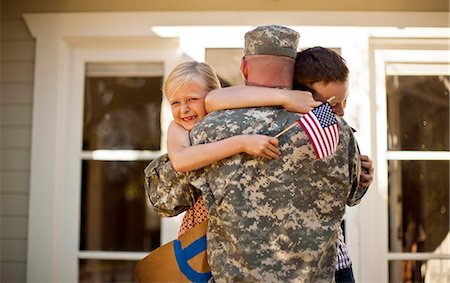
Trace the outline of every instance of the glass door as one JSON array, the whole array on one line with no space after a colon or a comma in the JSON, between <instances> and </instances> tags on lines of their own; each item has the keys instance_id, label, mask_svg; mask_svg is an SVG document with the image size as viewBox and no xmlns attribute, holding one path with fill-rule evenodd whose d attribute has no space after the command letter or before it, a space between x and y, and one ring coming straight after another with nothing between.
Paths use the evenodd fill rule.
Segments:
<instances>
[{"instance_id":1,"label":"glass door","mask_svg":"<svg viewBox=\"0 0 450 283\"><path fill-rule=\"evenodd\" d=\"M383 83L385 91L384 102L377 104L383 106L385 116L379 119L378 141L384 145L377 144L382 157L377 161L386 163L378 167L386 170L377 172L387 178L380 183L386 185L387 215L386 223L387 229L387 275L389 282L449 282L450 278L449 189L449 172L450 157L449 134L450 68L448 52L433 51L423 52L404 50L380 52L378 58L384 73ZM377 97L378 101L383 99L378 92ZM385 127L385 135L381 130Z\"/></svg>"},{"instance_id":2,"label":"glass door","mask_svg":"<svg viewBox=\"0 0 450 283\"><path fill-rule=\"evenodd\" d=\"M148 203L144 188L144 169L151 160L160 154L161 136L161 104L162 100L161 87L163 75L163 63L86 63L85 79L83 129L83 141L81 157L81 197L78 262L80 282L134 282L133 270L137 262L152 250L160 246L161 230L161 220Z\"/></svg>"},{"instance_id":3,"label":"glass door","mask_svg":"<svg viewBox=\"0 0 450 283\"><path fill-rule=\"evenodd\" d=\"M424 75L402 74L400 65L388 65L386 80L388 132L388 145L389 223L389 252L397 255L400 259L390 260L389 265L390 282L442 282L450 276L450 261L442 258L450 254L449 246L449 161L446 157L449 147L449 75L444 72ZM423 70L432 66L422 65Z\"/></svg>"}]
</instances>

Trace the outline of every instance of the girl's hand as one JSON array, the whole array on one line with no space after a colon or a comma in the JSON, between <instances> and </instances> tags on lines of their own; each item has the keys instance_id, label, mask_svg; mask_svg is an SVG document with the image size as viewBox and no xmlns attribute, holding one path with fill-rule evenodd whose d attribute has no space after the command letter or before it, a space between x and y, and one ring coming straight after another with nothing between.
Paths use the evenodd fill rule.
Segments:
<instances>
[{"instance_id":1,"label":"girl's hand","mask_svg":"<svg viewBox=\"0 0 450 283\"><path fill-rule=\"evenodd\" d=\"M253 135L243 135L243 145L244 149L243 151L251 155L256 156L263 157L269 159L274 159L278 158L280 153L278 147L278 139L269 136L263 135Z\"/></svg>"},{"instance_id":2,"label":"girl's hand","mask_svg":"<svg viewBox=\"0 0 450 283\"><path fill-rule=\"evenodd\" d=\"M313 96L312 96L311 92L307 91L293 90L284 90L284 97L282 105L285 109L291 112L295 112L305 114L314 108L320 106L322 102L314 100Z\"/></svg>"}]
</instances>

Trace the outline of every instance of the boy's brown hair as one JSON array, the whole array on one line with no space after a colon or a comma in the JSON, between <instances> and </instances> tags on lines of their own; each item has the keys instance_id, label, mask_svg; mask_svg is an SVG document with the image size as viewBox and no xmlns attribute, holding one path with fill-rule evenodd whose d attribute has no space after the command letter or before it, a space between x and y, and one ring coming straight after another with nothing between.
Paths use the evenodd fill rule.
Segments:
<instances>
[{"instance_id":1,"label":"boy's brown hair","mask_svg":"<svg viewBox=\"0 0 450 283\"><path fill-rule=\"evenodd\" d=\"M343 58L337 53L330 49L322 47L312 47L297 53L294 71L294 89L301 89L310 88L313 83L320 82L328 83L331 82L347 82L349 71Z\"/></svg>"}]
</instances>

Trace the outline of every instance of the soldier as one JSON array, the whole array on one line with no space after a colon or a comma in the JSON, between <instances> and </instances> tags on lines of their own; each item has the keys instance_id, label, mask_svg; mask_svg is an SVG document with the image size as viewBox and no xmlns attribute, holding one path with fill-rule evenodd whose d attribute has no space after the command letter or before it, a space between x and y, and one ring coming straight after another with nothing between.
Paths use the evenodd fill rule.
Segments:
<instances>
[{"instance_id":1,"label":"soldier","mask_svg":"<svg viewBox=\"0 0 450 283\"><path fill-rule=\"evenodd\" d=\"M348 93L348 77L349 71L343 58L331 49L319 47L309 48L297 53L296 61L294 71L294 89L308 91L313 94L314 99L325 101L334 94L335 98L330 102L330 106L335 114L343 117ZM243 100L247 102L254 99L258 99L257 95L253 96L249 95L243 99L244 93L254 93L259 94L259 105L269 105L273 106L280 105L280 101L285 101L284 96L293 97L295 93L291 90L274 90L270 88L262 87L246 87L232 87L221 89L212 90L207 96L206 107L210 111L222 110L232 108L236 108L238 101L241 105ZM352 262L348 254L342 230L340 228L338 240L338 253L335 278L337 282L355 282L352 269ZM368 188L372 181L373 177L373 165L371 159L367 156L361 155L361 165L363 170L360 177L360 189ZM289 108L296 105L290 104L286 109L293 112L298 112L298 110ZM358 203L350 203L350 205L355 205Z\"/></svg>"},{"instance_id":2,"label":"soldier","mask_svg":"<svg viewBox=\"0 0 450 283\"><path fill-rule=\"evenodd\" d=\"M219 162L191 175L191 184L201 189L210 217L208 236L208 258L215 281L222 282L249 281L265 282L310 281L333 281L335 266L337 237L346 202L352 202L359 198L366 190L357 191L360 172L359 152L350 127L337 116L340 129L340 142L334 155L317 160L307 135L300 127L281 136L279 144L281 152L280 158L268 161L240 154ZM247 85L286 88L292 87L294 61L299 36L295 31L279 26L261 26L245 35L245 55L242 61L242 71ZM210 142L241 133L256 133L274 136L300 117L297 115L278 108L250 108L212 112L191 131L192 144Z\"/></svg>"}]
</instances>

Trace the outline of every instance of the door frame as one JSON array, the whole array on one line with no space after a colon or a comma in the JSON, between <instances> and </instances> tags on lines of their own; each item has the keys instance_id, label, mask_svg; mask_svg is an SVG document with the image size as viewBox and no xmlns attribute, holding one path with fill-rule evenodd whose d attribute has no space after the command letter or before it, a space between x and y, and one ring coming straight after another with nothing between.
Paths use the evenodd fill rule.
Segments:
<instances>
[{"instance_id":1,"label":"door frame","mask_svg":"<svg viewBox=\"0 0 450 283\"><path fill-rule=\"evenodd\" d=\"M375 179L370 191L374 200L367 203L367 214L366 221L362 222L363 240L363 258L367 262L361 271L363 275L360 280L389 282L388 265L389 260L414 259L450 259L450 254L415 253L389 253L388 192L388 160L422 160L426 159L435 160L450 160L450 151L436 152L421 152L417 153L389 151L387 147L387 114L385 78L390 68L396 64L433 64L445 62L450 65L449 39L430 38L425 41L419 38L371 38L369 48L371 56L370 61L371 75L370 79L371 91L371 111L373 119L371 127L376 146L372 147L375 167ZM373 273L371 278L365 276L376 265L378 273ZM410 74L415 71L409 70Z\"/></svg>"}]
</instances>

